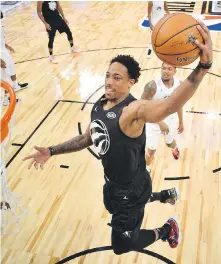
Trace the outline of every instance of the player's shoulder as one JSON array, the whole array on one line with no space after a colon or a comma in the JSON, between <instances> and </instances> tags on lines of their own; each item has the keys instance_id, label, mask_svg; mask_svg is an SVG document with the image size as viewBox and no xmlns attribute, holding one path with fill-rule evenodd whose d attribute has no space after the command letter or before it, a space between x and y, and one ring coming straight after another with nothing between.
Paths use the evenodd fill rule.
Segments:
<instances>
[{"instance_id":1,"label":"player's shoulder","mask_svg":"<svg viewBox=\"0 0 221 264\"><path fill-rule=\"evenodd\" d=\"M153 89L157 87L157 79L153 79L155 80L148 81L145 85L145 88L152 88Z\"/></svg>"},{"instance_id":2,"label":"player's shoulder","mask_svg":"<svg viewBox=\"0 0 221 264\"><path fill-rule=\"evenodd\" d=\"M151 80L153 81L150 81L147 83L146 84L144 87L143 93L141 97L141 99L150 100L151 100L151 99L155 94L157 90L157 86L155 80Z\"/></svg>"}]
</instances>

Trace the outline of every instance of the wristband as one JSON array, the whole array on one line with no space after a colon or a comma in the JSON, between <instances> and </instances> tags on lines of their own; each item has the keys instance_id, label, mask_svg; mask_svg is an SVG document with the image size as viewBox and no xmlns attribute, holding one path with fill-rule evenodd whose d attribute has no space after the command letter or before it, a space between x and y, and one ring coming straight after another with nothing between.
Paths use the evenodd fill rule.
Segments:
<instances>
[{"instance_id":1,"label":"wristband","mask_svg":"<svg viewBox=\"0 0 221 264\"><path fill-rule=\"evenodd\" d=\"M48 147L48 149L51 157L52 156L54 155L54 151L52 147Z\"/></svg>"},{"instance_id":2,"label":"wristband","mask_svg":"<svg viewBox=\"0 0 221 264\"><path fill-rule=\"evenodd\" d=\"M210 69L212 67L212 63L203 63L199 62L199 66L204 69Z\"/></svg>"}]
</instances>

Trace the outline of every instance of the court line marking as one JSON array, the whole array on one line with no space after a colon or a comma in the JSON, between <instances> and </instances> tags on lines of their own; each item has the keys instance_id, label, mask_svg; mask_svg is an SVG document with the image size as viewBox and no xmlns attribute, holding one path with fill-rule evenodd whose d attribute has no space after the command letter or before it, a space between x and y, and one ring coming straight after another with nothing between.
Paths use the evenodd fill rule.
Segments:
<instances>
[{"instance_id":1,"label":"court line marking","mask_svg":"<svg viewBox=\"0 0 221 264\"><path fill-rule=\"evenodd\" d=\"M102 246L104 247L99 247L85 250L74 254L59 261L55 263L58 264L63 264L68 262L69 261L85 255L97 252L107 251L108 250L112 250L112 246ZM148 255L149 255L163 261L164 263L169 264L175 264L174 262L159 254L145 249L141 249L143 250L135 251L141 253Z\"/></svg>"},{"instance_id":2,"label":"court line marking","mask_svg":"<svg viewBox=\"0 0 221 264\"><path fill-rule=\"evenodd\" d=\"M82 51L79 53L75 53L77 54L76 55L80 55L80 53L86 53L90 52L103 51L115 50L130 49L147 49L147 47L145 46L143 47L119 47L99 49L94 49ZM13 64L19 64L27 62L39 60L44 59L48 59L48 56L41 56L43 57L34 58L21 61L18 61ZM58 57L66 55L72 55L74 56L75 54L73 53L69 52L68 53L64 53L53 55L57 57ZM213 52L221 52L221 50L213 50Z\"/></svg>"},{"instance_id":3,"label":"court line marking","mask_svg":"<svg viewBox=\"0 0 221 264\"><path fill-rule=\"evenodd\" d=\"M6 164L6 168L9 167L9 166L12 162L17 156L20 152L26 145L28 142L32 137L45 121L48 117L50 115L60 102L64 102L62 100L58 100L52 107L49 111L40 122L36 127L31 133L25 141L25 142L21 144L19 143L12 143L14 144L21 145L18 149L13 155L10 159ZM76 101L73 103L86 103L84 102ZM71 102L73 102L72 100Z\"/></svg>"},{"instance_id":4,"label":"court line marking","mask_svg":"<svg viewBox=\"0 0 221 264\"><path fill-rule=\"evenodd\" d=\"M185 176L183 177L165 177L164 180L183 180L190 179L190 177L189 176Z\"/></svg>"},{"instance_id":5,"label":"court line marking","mask_svg":"<svg viewBox=\"0 0 221 264\"><path fill-rule=\"evenodd\" d=\"M220 168L215 169L214 168L213 173L215 173L219 171L221 171L221 166Z\"/></svg>"}]
</instances>

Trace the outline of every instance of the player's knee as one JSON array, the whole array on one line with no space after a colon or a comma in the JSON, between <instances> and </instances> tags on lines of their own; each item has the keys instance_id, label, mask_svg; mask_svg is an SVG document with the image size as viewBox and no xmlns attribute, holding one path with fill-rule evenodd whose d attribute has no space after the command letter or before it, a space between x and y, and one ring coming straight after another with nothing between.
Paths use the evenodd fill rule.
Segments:
<instances>
[{"instance_id":1,"label":"player's knee","mask_svg":"<svg viewBox=\"0 0 221 264\"><path fill-rule=\"evenodd\" d=\"M124 253L126 252L121 251L123 250L118 247L114 247L113 245L113 251L116 255L120 255Z\"/></svg>"},{"instance_id":2,"label":"player's knee","mask_svg":"<svg viewBox=\"0 0 221 264\"><path fill-rule=\"evenodd\" d=\"M167 147L172 148L173 147L175 143L174 140L170 143L166 142L165 142L167 146Z\"/></svg>"},{"instance_id":3,"label":"player's knee","mask_svg":"<svg viewBox=\"0 0 221 264\"><path fill-rule=\"evenodd\" d=\"M129 246L131 243L131 241L127 241L123 240L125 241L121 241L121 243L114 243L112 244L113 252L117 255L121 255L125 253L128 253L129 252L131 247ZM128 240L127 238L126 240Z\"/></svg>"}]
</instances>

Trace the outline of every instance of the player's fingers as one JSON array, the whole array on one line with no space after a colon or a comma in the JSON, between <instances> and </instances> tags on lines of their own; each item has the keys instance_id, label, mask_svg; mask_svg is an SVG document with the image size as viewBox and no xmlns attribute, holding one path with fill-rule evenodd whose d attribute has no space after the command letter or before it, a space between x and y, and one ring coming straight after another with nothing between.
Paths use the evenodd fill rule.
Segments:
<instances>
[{"instance_id":1,"label":"player's fingers","mask_svg":"<svg viewBox=\"0 0 221 264\"><path fill-rule=\"evenodd\" d=\"M23 157L23 161L33 158L34 158L34 155L31 155L27 156L24 158Z\"/></svg>"},{"instance_id":2,"label":"player's fingers","mask_svg":"<svg viewBox=\"0 0 221 264\"><path fill-rule=\"evenodd\" d=\"M203 50L204 49L204 45L202 44L197 40L195 40L195 44L199 47L200 50Z\"/></svg>"},{"instance_id":3,"label":"player's fingers","mask_svg":"<svg viewBox=\"0 0 221 264\"><path fill-rule=\"evenodd\" d=\"M32 160L31 161L29 164L28 168L29 170L34 162L34 159Z\"/></svg>"},{"instance_id":4,"label":"player's fingers","mask_svg":"<svg viewBox=\"0 0 221 264\"><path fill-rule=\"evenodd\" d=\"M42 164L40 164L40 168L43 170L44 169L44 165Z\"/></svg>"},{"instance_id":5,"label":"player's fingers","mask_svg":"<svg viewBox=\"0 0 221 264\"><path fill-rule=\"evenodd\" d=\"M197 20L204 32L208 35L210 35L210 32L208 28L202 21L198 19L199 20Z\"/></svg>"},{"instance_id":6,"label":"player's fingers","mask_svg":"<svg viewBox=\"0 0 221 264\"><path fill-rule=\"evenodd\" d=\"M38 170L38 163L36 161L34 164L35 169Z\"/></svg>"},{"instance_id":7,"label":"player's fingers","mask_svg":"<svg viewBox=\"0 0 221 264\"><path fill-rule=\"evenodd\" d=\"M209 38L208 33L204 31L204 29L200 26L202 25L197 25L197 29L198 29L200 33L203 38L205 43L207 43Z\"/></svg>"}]
</instances>

